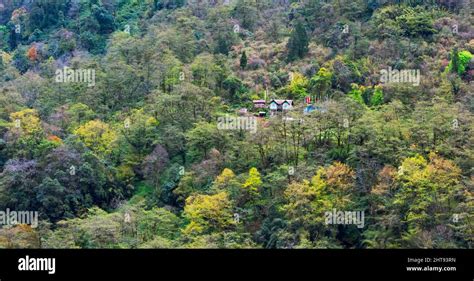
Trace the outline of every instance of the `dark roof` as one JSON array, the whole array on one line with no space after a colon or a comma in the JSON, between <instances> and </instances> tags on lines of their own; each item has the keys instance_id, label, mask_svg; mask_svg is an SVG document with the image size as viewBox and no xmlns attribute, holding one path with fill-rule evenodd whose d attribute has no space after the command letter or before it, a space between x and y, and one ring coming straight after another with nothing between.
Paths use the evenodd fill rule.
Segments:
<instances>
[{"instance_id":1,"label":"dark roof","mask_svg":"<svg viewBox=\"0 0 474 281\"><path fill-rule=\"evenodd\" d=\"M293 100L288 100L278 99L274 99L270 102L272 103L274 102L278 104L279 105L281 105L286 102L287 103L291 104L291 105L293 104Z\"/></svg>"}]
</instances>

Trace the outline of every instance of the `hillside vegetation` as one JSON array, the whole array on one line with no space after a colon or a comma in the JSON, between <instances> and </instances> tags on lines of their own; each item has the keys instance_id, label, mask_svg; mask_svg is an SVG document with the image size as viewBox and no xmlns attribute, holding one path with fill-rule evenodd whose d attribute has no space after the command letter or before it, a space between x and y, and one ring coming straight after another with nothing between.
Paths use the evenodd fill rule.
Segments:
<instances>
[{"instance_id":1,"label":"hillside vegetation","mask_svg":"<svg viewBox=\"0 0 474 281\"><path fill-rule=\"evenodd\" d=\"M472 248L474 244L474 95L474 22L472 0L401 1L397 0L208 0L13 0L0 3L0 209L39 211L39 227L20 225L0 228L0 247L8 248ZM335 211L364 212L364 226L339 222L328 225L327 213Z\"/></svg>"}]
</instances>

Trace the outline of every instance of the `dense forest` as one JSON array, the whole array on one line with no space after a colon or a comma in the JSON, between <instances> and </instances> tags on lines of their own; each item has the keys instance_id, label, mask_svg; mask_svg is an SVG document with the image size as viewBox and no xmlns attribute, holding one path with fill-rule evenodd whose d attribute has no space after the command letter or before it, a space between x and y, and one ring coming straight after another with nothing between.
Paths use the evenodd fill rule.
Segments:
<instances>
[{"instance_id":1,"label":"dense forest","mask_svg":"<svg viewBox=\"0 0 474 281\"><path fill-rule=\"evenodd\" d=\"M474 58L474 8L471 0L207 0L0 0L0 209L39 211L38 227L28 225L0 226L0 248L472 248L474 244ZM364 212L364 224L328 223L326 213L335 211Z\"/></svg>"}]
</instances>

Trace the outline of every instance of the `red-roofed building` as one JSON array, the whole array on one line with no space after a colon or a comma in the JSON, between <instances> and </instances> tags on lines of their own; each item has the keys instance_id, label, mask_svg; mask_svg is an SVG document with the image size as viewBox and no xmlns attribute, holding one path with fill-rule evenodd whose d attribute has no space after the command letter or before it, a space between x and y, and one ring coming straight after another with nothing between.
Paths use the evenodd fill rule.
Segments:
<instances>
[{"instance_id":1,"label":"red-roofed building","mask_svg":"<svg viewBox=\"0 0 474 281\"><path fill-rule=\"evenodd\" d=\"M253 100L254 107L257 108L265 108L266 106L266 101L264 100Z\"/></svg>"}]
</instances>

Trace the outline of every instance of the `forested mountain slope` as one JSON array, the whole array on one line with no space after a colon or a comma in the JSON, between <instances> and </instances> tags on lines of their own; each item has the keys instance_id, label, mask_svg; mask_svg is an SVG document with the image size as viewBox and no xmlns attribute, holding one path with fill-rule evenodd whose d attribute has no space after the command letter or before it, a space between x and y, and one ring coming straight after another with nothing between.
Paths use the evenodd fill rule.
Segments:
<instances>
[{"instance_id":1,"label":"forested mountain slope","mask_svg":"<svg viewBox=\"0 0 474 281\"><path fill-rule=\"evenodd\" d=\"M474 22L472 0L399 1L393 0L208 0L5 0L0 3L0 209L39 211L40 223L37 229L27 225L0 228L0 247L101 248L473 248L474 239L473 133ZM328 220L328 215L341 211L364 215L360 224Z\"/></svg>"}]
</instances>

